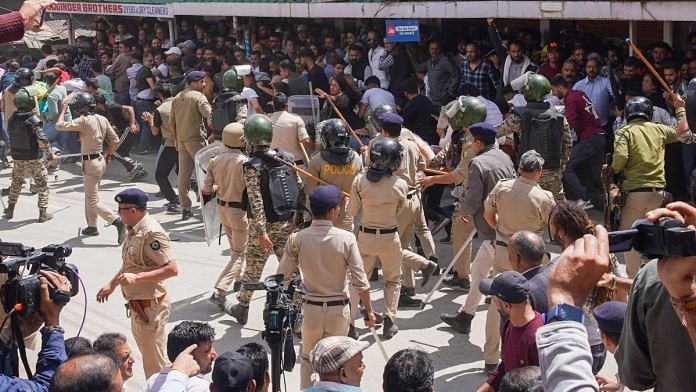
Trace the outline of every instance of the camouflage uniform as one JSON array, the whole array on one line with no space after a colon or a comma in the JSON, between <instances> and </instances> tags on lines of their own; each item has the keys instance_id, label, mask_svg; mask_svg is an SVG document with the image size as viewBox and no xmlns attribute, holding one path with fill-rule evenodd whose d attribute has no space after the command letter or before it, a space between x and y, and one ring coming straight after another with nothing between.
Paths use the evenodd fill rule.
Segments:
<instances>
[{"instance_id":1,"label":"camouflage uniform","mask_svg":"<svg viewBox=\"0 0 696 392\"><path fill-rule=\"evenodd\" d=\"M25 170L29 170L35 183L34 188L38 194L38 208L47 208L48 204L48 190L47 179L48 175L47 170L41 159L35 159L33 160L15 160L12 172L12 180L10 188L10 192L8 200L9 204L16 204L19 197L24 179ZM50 151L45 141L42 141L45 146L41 146L42 150L48 155Z\"/></svg>"},{"instance_id":2,"label":"camouflage uniform","mask_svg":"<svg viewBox=\"0 0 696 392\"><path fill-rule=\"evenodd\" d=\"M565 197L561 181L563 169L569 160L572 147L570 128L567 121L564 116L564 129L561 147L561 169L549 170L543 169L540 180L537 182L543 189L552 192L556 201L564 201ZM495 137L500 137L522 132L522 120L517 114L513 112L506 118L504 122L497 127L498 132Z\"/></svg>"}]
</instances>

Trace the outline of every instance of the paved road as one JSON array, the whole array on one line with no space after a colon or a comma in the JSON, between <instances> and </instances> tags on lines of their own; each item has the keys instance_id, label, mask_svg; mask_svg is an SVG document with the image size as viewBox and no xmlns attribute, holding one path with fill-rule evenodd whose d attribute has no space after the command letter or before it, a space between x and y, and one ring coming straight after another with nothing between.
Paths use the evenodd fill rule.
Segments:
<instances>
[{"instance_id":1,"label":"paved road","mask_svg":"<svg viewBox=\"0 0 696 392\"><path fill-rule=\"evenodd\" d=\"M18 242L38 248L51 243L64 243L73 246L73 254L69 261L77 265L86 289L73 299L63 312L62 321L68 337L77 335L85 309L87 314L81 335L93 339L103 332L119 331L131 337L129 320L125 317L124 301L118 289L105 305L95 302L96 293L121 266L120 249L116 243L116 230L99 222L100 237L82 237L78 233L85 224L80 169L74 165L64 165L50 180L49 210L56 218L42 225L37 223L36 196L31 196L25 186L11 222L0 218L0 238L5 241ZM183 320L199 320L208 322L215 328L217 339L215 346L218 352L231 351L250 341L261 342L262 321L263 293L258 292L254 295L248 324L243 329L207 301L214 282L229 257L227 244L207 246L203 238L203 227L198 215L187 222L180 221L180 216L166 215L164 205L167 201L156 196L158 190L152 174L137 183L128 183L122 166L111 163L100 191L101 199L116 209L115 194L128 187L137 186L151 194L150 211L168 231L173 242L173 252L179 266L179 276L166 282L173 307L168 329ZM472 391L484 381L482 353L486 305L480 305L470 336L455 333L440 320L439 313L456 311L464 300L463 293L447 289L434 294L431 304L421 311L399 311L398 319L399 333L384 345L389 355L403 348L419 347L431 353L436 371L435 389L439 391ZM361 384L366 391L380 391L384 361L377 345L372 345L365 352L366 370ZM138 391L144 384L144 377L140 363L140 356L132 342L136 357L135 376L126 383L126 391ZM292 373L285 373L289 392L299 390L299 364ZM373 282L372 297L377 310L383 309L381 282ZM452 254L451 245L438 244L441 261L450 262ZM154 173L154 155L134 157L143 161L149 173ZM601 373L609 375L616 374L616 363L610 357ZM273 255L265 267L264 276L274 272L278 261ZM6 188L10 181L10 170L0 172L0 187ZM374 343L368 330L361 328L361 339ZM417 288L422 299L434 283L434 279L426 288Z\"/></svg>"}]
</instances>

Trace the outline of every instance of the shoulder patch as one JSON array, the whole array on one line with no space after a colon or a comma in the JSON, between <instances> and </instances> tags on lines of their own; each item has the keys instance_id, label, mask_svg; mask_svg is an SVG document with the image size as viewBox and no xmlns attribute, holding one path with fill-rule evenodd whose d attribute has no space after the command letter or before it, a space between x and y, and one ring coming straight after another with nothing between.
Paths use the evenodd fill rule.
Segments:
<instances>
[{"instance_id":1,"label":"shoulder patch","mask_svg":"<svg viewBox=\"0 0 696 392\"><path fill-rule=\"evenodd\" d=\"M159 250L161 247L161 243L160 245L159 241L156 240L150 243L150 245L151 249L155 251Z\"/></svg>"}]
</instances>

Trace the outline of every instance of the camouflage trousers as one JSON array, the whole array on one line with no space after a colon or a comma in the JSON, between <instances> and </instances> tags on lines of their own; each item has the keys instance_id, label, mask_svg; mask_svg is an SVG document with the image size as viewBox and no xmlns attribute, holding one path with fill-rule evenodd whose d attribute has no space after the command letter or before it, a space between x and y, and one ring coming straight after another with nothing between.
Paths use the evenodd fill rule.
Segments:
<instances>
[{"instance_id":1,"label":"camouflage trousers","mask_svg":"<svg viewBox=\"0 0 696 392\"><path fill-rule=\"evenodd\" d=\"M246 268L242 277L242 283L259 281L268 258L272 252L264 250L260 243L260 236L250 229L246 255ZM286 243L290 235L293 231L293 227L290 221L266 223L266 232L270 240L273 244L273 251L280 261L284 253ZM248 308L253 292L245 289L241 289L237 297L240 305Z\"/></svg>"},{"instance_id":2,"label":"camouflage trousers","mask_svg":"<svg viewBox=\"0 0 696 392\"><path fill-rule=\"evenodd\" d=\"M33 160L15 160L13 163L12 180L10 188L9 204L16 204L21 190L25 172L29 170L35 184L34 188L38 194L38 208L47 208L48 204L48 183L47 185L48 175L47 170L41 159L35 159Z\"/></svg>"},{"instance_id":3,"label":"camouflage trousers","mask_svg":"<svg viewBox=\"0 0 696 392\"><path fill-rule=\"evenodd\" d=\"M566 200L562 184L562 171L559 169L551 170L547 170L543 169L538 183L542 189L549 191L553 194L556 202L562 201Z\"/></svg>"}]
</instances>

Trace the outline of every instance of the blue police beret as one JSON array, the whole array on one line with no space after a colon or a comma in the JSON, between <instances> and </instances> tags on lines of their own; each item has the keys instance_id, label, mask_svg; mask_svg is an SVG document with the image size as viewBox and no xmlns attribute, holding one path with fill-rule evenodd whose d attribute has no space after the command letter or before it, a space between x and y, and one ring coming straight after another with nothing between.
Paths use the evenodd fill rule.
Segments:
<instances>
[{"instance_id":1,"label":"blue police beret","mask_svg":"<svg viewBox=\"0 0 696 392\"><path fill-rule=\"evenodd\" d=\"M625 303L617 301L609 301L594 308L593 313L598 325L599 329L605 333L620 334L623 326L627 307Z\"/></svg>"},{"instance_id":2,"label":"blue police beret","mask_svg":"<svg viewBox=\"0 0 696 392\"><path fill-rule=\"evenodd\" d=\"M339 188L333 185L326 186L318 186L311 191L309 195L310 207L317 207L321 209L328 209L332 208L336 206L340 203L343 198L343 194Z\"/></svg>"},{"instance_id":3,"label":"blue police beret","mask_svg":"<svg viewBox=\"0 0 696 392\"><path fill-rule=\"evenodd\" d=\"M497 133L497 129L488 123L482 122L481 123L477 123L470 125L468 129L472 135L477 136L495 136Z\"/></svg>"},{"instance_id":4,"label":"blue police beret","mask_svg":"<svg viewBox=\"0 0 696 392\"><path fill-rule=\"evenodd\" d=\"M404 120L401 116L395 113L387 112L383 112L385 113L380 114L378 118L381 122L388 124L402 124Z\"/></svg>"},{"instance_id":5,"label":"blue police beret","mask_svg":"<svg viewBox=\"0 0 696 392\"><path fill-rule=\"evenodd\" d=\"M185 76L186 83L190 83L195 82L201 80L206 76L205 72L201 71L192 71Z\"/></svg>"},{"instance_id":6,"label":"blue police beret","mask_svg":"<svg viewBox=\"0 0 696 392\"><path fill-rule=\"evenodd\" d=\"M123 204L146 205L149 198L147 194L143 191L137 188L129 188L118 193L114 198L117 203Z\"/></svg>"}]
</instances>

